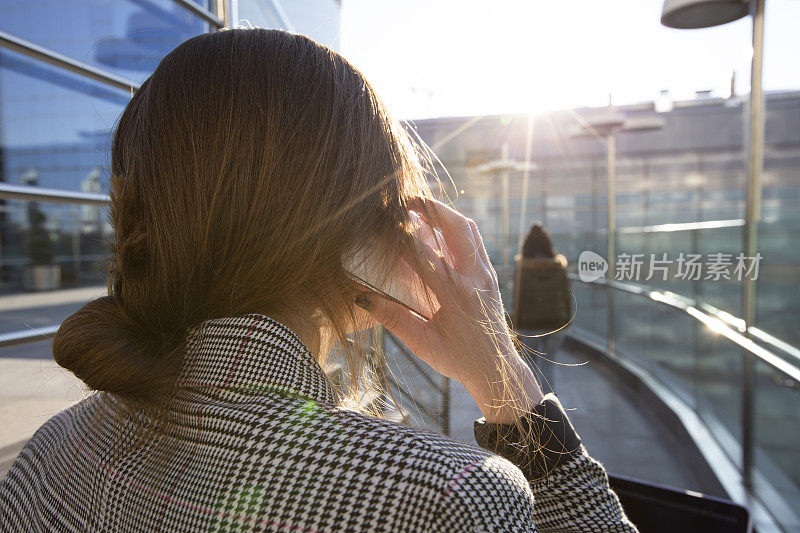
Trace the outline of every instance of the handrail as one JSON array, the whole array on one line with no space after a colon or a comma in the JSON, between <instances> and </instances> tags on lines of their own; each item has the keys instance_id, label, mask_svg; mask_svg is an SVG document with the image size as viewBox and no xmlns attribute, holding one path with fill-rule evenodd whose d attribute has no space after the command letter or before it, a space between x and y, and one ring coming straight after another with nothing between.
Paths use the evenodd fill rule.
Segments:
<instances>
[{"instance_id":1,"label":"handrail","mask_svg":"<svg viewBox=\"0 0 800 533\"><path fill-rule=\"evenodd\" d=\"M5 348L33 342L37 342L45 340L50 340L55 335L59 328L60 324L48 326L1 334L0 335L0 348Z\"/></svg>"},{"instance_id":2,"label":"handrail","mask_svg":"<svg viewBox=\"0 0 800 533\"><path fill-rule=\"evenodd\" d=\"M608 287L640 296L684 312L695 319L703 323L716 332L724 336L742 348L748 354L756 358L774 370L780 372L794 380L800 382L800 369L782 358L763 347L733 328L729 327L729 323L700 309L703 304L689 298L667 291L661 292L639 285L606 280L602 278L591 282L582 281L579 276L573 273L568 273L569 279L590 285L594 284Z\"/></svg>"},{"instance_id":3,"label":"handrail","mask_svg":"<svg viewBox=\"0 0 800 533\"><path fill-rule=\"evenodd\" d=\"M84 205L106 205L110 204L110 197L106 194L46 188L34 186L19 185L6 183L0 183L0 199L6 199L28 201L39 201L57 203L75 204Z\"/></svg>"},{"instance_id":4,"label":"handrail","mask_svg":"<svg viewBox=\"0 0 800 533\"><path fill-rule=\"evenodd\" d=\"M747 333L765 343L770 345L794 359L796 359L800 366L800 349L799 349L755 326L748 326L746 330ZM741 333L745 333L745 322L741 319L717 308L708 303L702 302L698 306L716 318L729 324Z\"/></svg>"},{"instance_id":5,"label":"handrail","mask_svg":"<svg viewBox=\"0 0 800 533\"><path fill-rule=\"evenodd\" d=\"M119 89L133 93L139 90L140 85L114 74L90 65L83 64L69 57L6 32L0 30L0 47L5 48L32 58Z\"/></svg>"}]
</instances>

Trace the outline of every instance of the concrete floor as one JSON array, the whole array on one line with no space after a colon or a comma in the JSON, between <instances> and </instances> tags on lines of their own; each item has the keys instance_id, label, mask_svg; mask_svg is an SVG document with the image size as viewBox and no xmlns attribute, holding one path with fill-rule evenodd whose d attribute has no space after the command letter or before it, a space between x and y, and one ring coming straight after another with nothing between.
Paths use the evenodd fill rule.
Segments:
<instances>
[{"instance_id":1,"label":"concrete floor","mask_svg":"<svg viewBox=\"0 0 800 533\"><path fill-rule=\"evenodd\" d=\"M552 387L558 396L589 453L603 464L609 473L713 495L715 490L694 474L693 469L682 460L680 444L652 413L639 405L634 395L597 363L580 359L562 347L554 356L547 356L556 363L538 360L539 372L543 370L551 387L543 387L548 393ZM464 388L455 383L450 386L453 402L451 408L451 437L474 444L473 422L482 415Z\"/></svg>"},{"instance_id":2,"label":"concrete floor","mask_svg":"<svg viewBox=\"0 0 800 533\"><path fill-rule=\"evenodd\" d=\"M70 373L56 365L53 359L49 340L0 349L0 476L4 475L23 445L42 424L55 414L83 398L86 393L81 382ZM0 296L0 334L57 324L91 298L103 293L104 287L87 287L39 293L26 293Z\"/></svg>"},{"instance_id":3,"label":"concrete floor","mask_svg":"<svg viewBox=\"0 0 800 533\"><path fill-rule=\"evenodd\" d=\"M0 478L4 475L21 448L39 427L51 417L84 397L85 393L82 383L69 372L57 366L51 359L30 357L24 358L0 357Z\"/></svg>"}]
</instances>

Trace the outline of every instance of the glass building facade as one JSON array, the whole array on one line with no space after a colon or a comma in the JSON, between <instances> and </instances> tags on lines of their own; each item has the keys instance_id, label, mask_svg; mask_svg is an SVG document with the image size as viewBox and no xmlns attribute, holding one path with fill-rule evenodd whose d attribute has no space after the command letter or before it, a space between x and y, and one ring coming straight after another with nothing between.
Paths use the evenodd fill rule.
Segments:
<instances>
[{"instance_id":1,"label":"glass building facade","mask_svg":"<svg viewBox=\"0 0 800 533\"><path fill-rule=\"evenodd\" d=\"M659 275L647 281L649 285L703 300L735 315L741 314L740 285L731 267L726 279L702 272L700 281L678 275L678 254L738 254L742 249L745 197L746 158L744 142L746 99L736 97L729 99L700 99L675 103L672 111L656 114L653 103L614 108L628 118L659 117L664 125L660 129L617 133L616 148L616 198L617 254L666 254L672 262L667 276ZM607 221L607 156L603 137L575 136L575 127L606 109L578 109L537 116L498 116L482 118L457 136L447 139L472 118L449 118L418 121L415 125L420 136L435 149L458 189L446 189L457 205L478 222L495 266L511 268L521 239L531 222L541 221L554 237L556 246L575 269L581 251L592 250L605 258ZM800 237L800 101L800 93L768 94L766 110L766 144L759 246L762 255L758 275L758 325L765 330L795 346L800 346L800 331L796 326L800 313L800 250L790 245ZM511 160L521 164L528 159L533 169L509 171L507 195L503 193L503 172L486 172L484 164L501 158L504 144ZM504 238L503 219L507 218L508 236Z\"/></svg>"},{"instance_id":2,"label":"glass building facade","mask_svg":"<svg viewBox=\"0 0 800 533\"><path fill-rule=\"evenodd\" d=\"M112 131L133 89L146 79L164 55L186 39L241 20L258 27L282 28L303 33L337 49L339 36L339 3L335 0L308 0L282 3L277 0L63 0L0 0L0 183L89 192L106 192L110 165L109 152ZM0 200L0 290L13 291L21 289L24 269L30 263L31 211L44 213L43 227L49 235L55 262L61 266L62 286L95 282L103 279L108 230L103 208L96 206ZM76 72L65 67L61 59L84 68L88 72Z\"/></svg>"}]
</instances>

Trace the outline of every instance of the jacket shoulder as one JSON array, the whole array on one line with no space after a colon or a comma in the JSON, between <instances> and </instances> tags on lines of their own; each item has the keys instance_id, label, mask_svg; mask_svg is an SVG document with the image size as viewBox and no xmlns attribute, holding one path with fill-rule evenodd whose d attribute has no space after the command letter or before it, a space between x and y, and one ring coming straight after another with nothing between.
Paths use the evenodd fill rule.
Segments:
<instances>
[{"instance_id":1,"label":"jacket shoulder","mask_svg":"<svg viewBox=\"0 0 800 533\"><path fill-rule=\"evenodd\" d=\"M409 472L433 472L431 480L437 487L435 519L437 531L535 531L532 520L534 500L530 485L519 468L506 459L479 446L457 441L438 433L414 428L391 421L382 420L350 412L340 415L345 422L357 426L364 432L363 446L383 448L389 442L394 442L402 448L408 459Z\"/></svg>"},{"instance_id":2,"label":"jacket shoulder","mask_svg":"<svg viewBox=\"0 0 800 533\"><path fill-rule=\"evenodd\" d=\"M91 396L54 415L38 428L34 434L25 444L10 466L8 472L0 481L0 526L5 525L19 526L20 531L34 522L39 508L37 501L41 496L42 480L66 465L64 458L60 455L65 446L69 446L74 426L78 425L86 413L94 410L95 397Z\"/></svg>"}]
</instances>

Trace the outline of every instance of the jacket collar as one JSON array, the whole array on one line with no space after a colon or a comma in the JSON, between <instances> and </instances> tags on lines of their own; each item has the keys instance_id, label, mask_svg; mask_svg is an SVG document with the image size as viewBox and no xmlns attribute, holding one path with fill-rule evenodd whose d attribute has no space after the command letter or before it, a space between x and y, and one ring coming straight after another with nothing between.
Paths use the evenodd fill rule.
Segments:
<instances>
[{"instance_id":1,"label":"jacket collar","mask_svg":"<svg viewBox=\"0 0 800 533\"><path fill-rule=\"evenodd\" d=\"M336 403L334 392L321 367L312 354L291 329L267 315L250 314L240 316L208 320L190 329L187 341L187 351L183 371L178 381L179 388L196 390L211 395L213 399L232 401L272 393L288 394L332 406Z\"/></svg>"}]
</instances>

